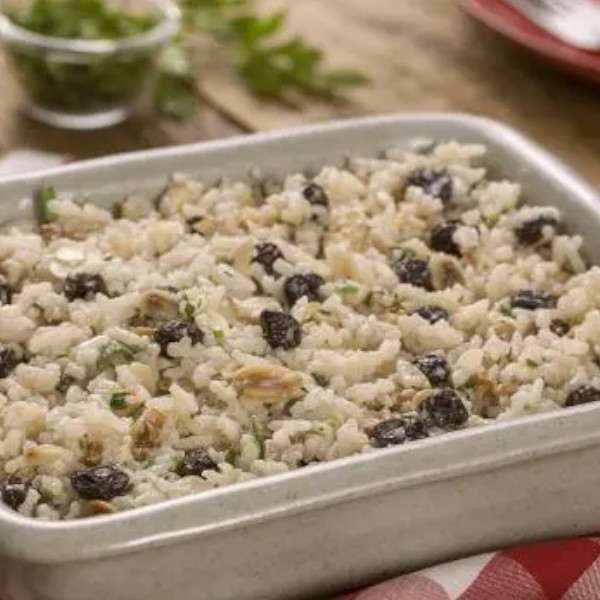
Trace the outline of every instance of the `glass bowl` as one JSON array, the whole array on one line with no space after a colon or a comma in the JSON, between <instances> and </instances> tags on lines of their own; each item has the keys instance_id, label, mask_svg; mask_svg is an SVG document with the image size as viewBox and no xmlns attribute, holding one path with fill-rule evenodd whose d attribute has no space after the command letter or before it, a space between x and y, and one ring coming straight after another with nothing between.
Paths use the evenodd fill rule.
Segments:
<instances>
[{"instance_id":1,"label":"glass bowl","mask_svg":"<svg viewBox=\"0 0 600 600\"><path fill-rule=\"evenodd\" d=\"M180 10L172 0L144 0L145 9L156 14L157 22L152 28L136 36L115 40L92 40L55 37L34 33L15 24L6 14L7 1L0 0L0 34L15 74L25 94L27 112L39 121L62 128L86 130L103 128L119 123L128 117L137 102L152 80L156 70L156 63L160 50L178 31L180 24Z\"/></svg>"}]
</instances>

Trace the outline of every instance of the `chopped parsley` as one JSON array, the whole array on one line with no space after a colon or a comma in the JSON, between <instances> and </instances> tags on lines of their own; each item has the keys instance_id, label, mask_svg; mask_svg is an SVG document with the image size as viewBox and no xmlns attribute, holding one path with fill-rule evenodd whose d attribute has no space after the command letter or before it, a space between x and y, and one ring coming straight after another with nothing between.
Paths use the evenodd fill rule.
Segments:
<instances>
[{"instance_id":1,"label":"chopped parsley","mask_svg":"<svg viewBox=\"0 0 600 600\"><path fill-rule=\"evenodd\" d=\"M130 394L127 392L116 392L111 395L109 404L112 411L124 410L128 407L127 398Z\"/></svg>"},{"instance_id":2,"label":"chopped parsley","mask_svg":"<svg viewBox=\"0 0 600 600\"><path fill-rule=\"evenodd\" d=\"M33 196L34 212L37 223L41 225L53 221L56 217L49 207L49 203L57 197L54 187L49 185L43 185L34 192Z\"/></svg>"},{"instance_id":3,"label":"chopped parsley","mask_svg":"<svg viewBox=\"0 0 600 600\"><path fill-rule=\"evenodd\" d=\"M98 370L104 370L108 368L131 363L134 358L134 353L133 349L117 341L111 341L100 350L98 362Z\"/></svg>"},{"instance_id":4,"label":"chopped parsley","mask_svg":"<svg viewBox=\"0 0 600 600\"><path fill-rule=\"evenodd\" d=\"M359 291L359 286L355 283L351 282L347 282L340 285L336 288L336 291L342 294L353 294Z\"/></svg>"},{"instance_id":5,"label":"chopped parsley","mask_svg":"<svg viewBox=\"0 0 600 600\"><path fill-rule=\"evenodd\" d=\"M235 449L231 448L229 448L226 453L224 459L225 461L233 466L235 466L237 458L237 453Z\"/></svg>"},{"instance_id":6,"label":"chopped parsley","mask_svg":"<svg viewBox=\"0 0 600 600\"><path fill-rule=\"evenodd\" d=\"M258 447L259 453L259 459L264 459L266 451L265 442L265 437L263 432L260 426L255 417L253 417L251 423L252 433L254 437Z\"/></svg>"},{"instance_id":7,"label":"chopped parsley","mask_svg":"<svg viewBox=\"0 0 600 600\"><path fill-rule=\"evenodd\" d=\"M62 394L66 394L66 393L70 387L75 381L73 377L63 374L60 378L58 383L55 388L56 391Z\"/></svg>"}]
</instances>

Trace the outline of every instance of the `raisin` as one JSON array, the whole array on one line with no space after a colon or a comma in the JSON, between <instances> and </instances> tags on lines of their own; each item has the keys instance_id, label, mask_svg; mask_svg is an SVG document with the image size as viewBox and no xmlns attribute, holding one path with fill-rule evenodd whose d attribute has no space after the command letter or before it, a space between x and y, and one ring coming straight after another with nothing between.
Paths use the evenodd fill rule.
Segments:
<instances>
[{"instance_id":1,"label":"raisin","mask_svg":"<svg viewBox=\"0 0 600 600\"><path fill-rule=\"evenodd\" d=\"M64 295L71 301L76 299L93 300L97 293L108 295L106 284L102 276L98 274L84 273L80 273L67 276L64 285Z\"/></svg>"},{"instance_id":2,"label":"raisin","mask_svg":"<svg viewBox=\"0 0 600 600\"><path fill-rule=\"evenodd\" d=\"M430 240L430 245L433 250L460 257L461 253L460 248L453 238L454 235L460 225L460 221L454 220L449 220L435 226L432 230Z\"/></svg>"},{"instance_id":3,"label":"raisin","mask_svg":"<svg viewBox=\"0 0 600 600\"><path fill-rule=\"evenodd\" d=\"M129 476L123 471L111 464L107 464L89 468L75 470L70 477L71 484L73 488L82 499L89 500L101 500L108 501L118 496L123 495L129 485Z\"/></svg>"},{"instance_id":4,"label":"raisin","mask_svg":"<svg viewBox=\"0 0 600 600\"><path fill-rule=\"evenodd\" d=\"M428 354L417 358L414 362L415 366L425 375L433 387L442 387L447 386L450 380L450 368L445 358L437 354Z\"/></svg>"},{"instance_id":5,"label":"raisin","mask_svg":"<svg viewBox=\"0 0 600 600\"><path fill-rule=\"evenodd\" d=\"M418 169L411 174L407 180L407 185L421 188L427 194L439 199L445 203L449 202L453 193L453 183L452 179L445 170L431 169Z\"/></svg>"},{"instance_id":6,"label":"raisin","mask_svg":"<svg viewBox=\"0 0 600 600\"><path fill-rule=\"evenodd\" d=\"M419 259L405 259L397 262L395 266L395 270L399 280L401 283L410 284L416 287L423 288L428 291L432 291L433 287L431 273L427 262Z\"/></svg>"},{"instance_id":7,"label":"raisin","mask_svg":"<svg viewBox=\"0 0 600 600\"><path fill-rule=\"evenodd\" d=\"M419 410L421 418L427 423L445 430L454 429L464 424L468 418L468 412L462 400L455 390L450 388L446 388L435 392L426 398L422 403Z\"/></svg>"},{"instance_id":8,"label":"raisin","mask_svg":"<svg viewBox=\"0 0 600 600\"><path fill-rule=\"evenodd\" d=\"M0 305L7 305L11 304L13 292L7 280L4 276L0 275Z\"/></svg>"},{"instance_id":9,"label":"raisin","mask_svg":"<svg viewBox=\"0 0 600 600\"><path fill-rule=\"evenodd\" d=\"M438 306L425 306L418 309L412 313L417 315L428 321L429 323L433 324L441 320L448 319L449 314L446 310Z\"/></svg>"},{"instance_id":10,"label":"raisin","mask_svg":"<svg viewBox=\"0 0 600 600\"><path fill-rule=\"evenodd\" d=\"M20 477L16 476L11 476L3 482L0 487L1 491L1 495L3 502L15 511L23 504L31 487L31 482Z\"/></svg>"},{"instance_id":11,"label":"raisin","mask_svg":"<svg viewBox=\"0 0 600 600\"><path fill-rule=\"evenodd\" d=\"M20 362L14 350L8 346L0 345L0 378L6 378L16 367Z\"/></svg>"},{"instance_id":12,"label":"raisin","mask_svg":"<svg viewBox=\"0 0 600 600\"><path fill-rule=\"evenodd\" d=\"M412 441L428 437L428 433L425 425L423 421L417 418L411 417L404 417L402 418L395 418L380 422L373 428L370 435L371 439L371 445L378 448L402 444L408 441Z\"/></svg>"},{"instance_id":13,"label":"raisin","mask_svg":"<svg viewBox=\"0 0 600 600\"><path fill-rule=\"evenodd\" d=\"M545 292L530 290L519 290L511 299L511 307L516 308L520 308L530 310L555 308L557 304L557 298L554 296Z\"/></svg>"},{"instance_id":14,"label":"raisin","mask_svg":"<svg viewBox=\"0 0 600 600\"><path fill-rule=\"evenodd\" d=\"M538 243L543 240L544 234L544 229L548 227L555 231L558 225L558 221L554 217L547 215L543 215L529 221L523 223L515 230L515 234L519 242L526 245L533 245Z\"/></svg>"},{"instance_id":15,"label":"raisin","mask_svg":"<svg viewBox=\"0 0 600 600\"><path fill-rule=\"evenodd\" d=\"M180 477L191 476L197 476L202 477L205 470L217 470L217 465L211 458L206 450L202 448L197 448L190 450L186 450L184 457L177 467L176 472Z\"/></svg>"},{"instance_id":16,"label":"raisin","mask_svg":"<svg viewBox=\"0 0 600 600\"><path fill-rule=\"evenodd\" d=\"M562 319L557 319L552 320L549 327L550 331L556 335L560 337L567 335L570 330L570 324Z\"/></svg>"},{"instance_id":17,"label":"raisin","mask_svg":"<svg viewBox=\"0 0 600 600\"><path fill-rule=\"evenodd\" d=\"M178 342L185 338L189 338L193 345L204 342L204 333L198 328L194 322L190 321L185 321L173 320L165 323L158 328L154 334L154 341L161 347L161 355L169 358L168 349L169 344Z\"/></svg>"},{"instance_id":18,"label":"raisin","mask_svg":"<svg viewBox=\"0 0 600 600\"><path fill-rule=\"evenodd\" d=\"M568 407L600 401L600 390L590 385L583 385L571 392L567 398L565 405Z\"/></svg>"},{"instance_id":19,"label":"raisin","mask_svg":"<svg viewBox=\"0 0 600 600\"><path fill-rule=\"evenodd\" d=\"M263 336L272 348L280 347L287 350L297 347L301 342L302 333L300 325L294 317L284 312L276 311L266 310L261 313L260 319Z\"/></svg>"},{"instance_id":20,"label":"raisin","mask_svg":"<svg viewBox=\"0 0 600 600\"><path fill-rule=\"evenodd\" d=\"M324 281L320 276L311 273L305 275L301 274L295 275L287 279L283 289L285 297L290 307L294 305L300 298L306 296L309 302L316 302L320 301L319 289L323 285Z\"/></svg>"},{"instance_id":21,"label":"raisin","mask_svg":"<svg viewBox=\"0 0 600 600\"><path fill-rule=\"evenodd\" d=\"M312 205L329 206L329 199L327 194L323 188L319 185L315 183L311 183L304 188L303 193L304 198Z\"/></svg>"},{"instance_id":22,"label":"raisin","mask_svg":"<svg viewBox=\"0 0 600 600\"><path fill-rule=\"evenodd\" d=\"M266 273L275 277L277 274L274 268L274 264L277 260L285 258L280 249L275 244L268 242L267 242L256 245L256 253L252 261L252 262L256 262L262 265Z\"/></svg>"}]
</instances>

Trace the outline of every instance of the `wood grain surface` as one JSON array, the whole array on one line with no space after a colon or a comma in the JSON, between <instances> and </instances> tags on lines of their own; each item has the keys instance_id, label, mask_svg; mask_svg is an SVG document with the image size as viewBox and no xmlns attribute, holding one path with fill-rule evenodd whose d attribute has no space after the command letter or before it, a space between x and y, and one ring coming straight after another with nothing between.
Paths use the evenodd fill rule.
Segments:
<instances>
[{"instance_id":1,"label":"wood grain surface","mask_svg":"<svg viewBox=\"0 0 600 600\"><path fill-rule=\"evenodd\" d=\"M283 106L259 102L248 95L217 54L207 53L199 63L199 92L205 106L195 122L184 126L158 120L148 111L142 111L127 123L105 131L89 133L67 133L36 124L21 116L19 94L11 80L5 62L0 63L3 88L0 98L0 149L4 151L20 147L33 147L85 157L171 144L176 144L339 117L382 113L428 111L463 111L492 117L513 125L554 151L594 183L600 184L600 90L578 83L511 46L469 19L454 0L261 0L263 8L286 7L290 15L290 28L324 48L333 64L359 67L371 77L371 83L353 93L346 102L334 105L310 101Z\"/></svg>"}]
</instances>

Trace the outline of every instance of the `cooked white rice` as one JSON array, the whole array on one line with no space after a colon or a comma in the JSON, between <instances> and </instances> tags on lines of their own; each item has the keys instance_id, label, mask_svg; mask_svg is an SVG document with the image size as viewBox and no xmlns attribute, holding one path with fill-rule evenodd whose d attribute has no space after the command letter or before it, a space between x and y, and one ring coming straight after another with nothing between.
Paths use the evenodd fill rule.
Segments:
<instances>
[{"instance_id":1,"label":"cooked white rice","mask_svg":"<svg viewBox=\"0 0 600 600\"><path fill-rule=\"evenodd\" d=\"M561 408L576 389L588 394L567 403L590 400L600 381L596 352L600 344L600 268L587 269L580 255L581 237L561 234L557 209L520 206L520 185L486 178L483 147L444 143L427 156L389 152L384 159L351 159L343 169L327 166L313 179L325 192L328 205L310 203L303 194L308 182L303 174L290 175L274 193L262 194L260 186L228 181L211 188L184 175L174 175L156 210L150 199L126 198L117 220L107 211L66 196L48 203L54 220L35 233L15 229L0 236L0 269L14 295L0 307L0 344L18 363L0 383L0 469L4 499L22 514L45 519L67 519L122 510L363 452L403 439L378 443L376 424L404 417L421 431L420 437ZM451 373L445 388L453 388L467 414L443 428L423 406L437 391L413 360L430 352L444 358ZM108 464L125 474L127 484L115 498L96 499L73 488L72 473ZM262 333L260 316L263 310L289 312L301 326L301 343L289 349L272 348ZM193 321L204 339L196 344L187 336L167 346L167 357L161 355L155 331L170 320ZM69 301L63 291L66 276L83 273L101 275L107 292ZM282 288L292 275L312 273L324 279L316 298L303 297L290 307ZM415 258L426 262L434 290L399 282L396 263ZM462 219L450 239L461 256L431 250L431 229L450 218ZM532 310L511 306L511 298L523 289L555 295L557 306ZM181 475L185 452L204 448L213 466L196 475ZM260 242L273 242L284 255L268 269L254 259ZM520 241L517 231L542 217L548 220L533 243ZM449 315L432 324L413 311L426 306L442 307Z\"/></svg>"}]
</instances>

